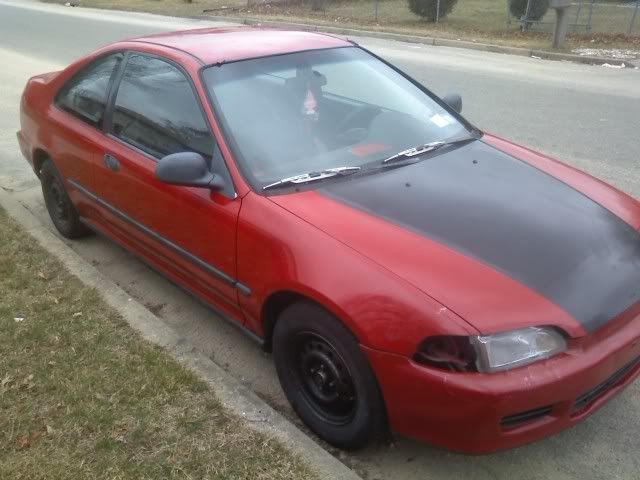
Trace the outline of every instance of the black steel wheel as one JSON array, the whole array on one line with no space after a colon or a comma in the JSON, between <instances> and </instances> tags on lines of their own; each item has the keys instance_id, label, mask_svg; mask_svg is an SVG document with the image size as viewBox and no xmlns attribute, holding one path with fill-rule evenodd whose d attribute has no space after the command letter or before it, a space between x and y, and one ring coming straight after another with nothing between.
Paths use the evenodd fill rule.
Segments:
<instances>
[{"instance_id":1,"label":"black steel wheel","mask_svg":"<svg viewBox=\"0 0 640 480\"><path fill-rule=\"evenodd\" d=\"M77 212L66 191L62 177L51 160L47 159L42 165L40 172L40 180L46 207L50 217L55 227L64 237L72 239L83 237L91 232L85 225L81 223Z\"/></svg>"},{"instance_id":2,"label":"black steel wheel","mask_svg":"<svg viewBox=\"0 0 640 480\"><path fill-rule=\"evenodd\" d=\"M386 433L386 416L383 402L375 376L354 335L337 319L319 306L309 302L300 302L289 307L282 313L276 324L273 338L274 358L280 382L289 401L302 420L320 437L335 446L348 449L362 447Z\"/></svg>"},{"instance_id":3,"label":"black steel wheel","mask_svg":"<svg viewBox=\"0 0 640 480\"><path fill-rule=\"evenodd\" d=\"M356 392L353 379L348 367L334 346L326 339L316 333L309 331L302 331L294 336L295 362L294 373L298 382L302 387L302 392L306 397L308 402L325 421L338 425L343 425L352 420L357 403Z\"/></svg>"}]
</instances>

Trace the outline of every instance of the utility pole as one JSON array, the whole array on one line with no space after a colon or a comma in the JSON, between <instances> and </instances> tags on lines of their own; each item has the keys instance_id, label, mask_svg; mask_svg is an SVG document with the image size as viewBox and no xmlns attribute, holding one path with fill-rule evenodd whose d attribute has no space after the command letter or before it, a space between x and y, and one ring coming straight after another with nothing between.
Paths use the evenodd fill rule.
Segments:
<instances>
[{"instance_id":1,"label":"utility pole","mask_svg":"<svg viewBox=\"0 0 640 480\"><path fill-rule=\"evenodd\" d=\"M632 34L635 22L640 6L640 0L637 0L633 15L630 23L629 30L629 35L631 35Z\"/></svg>"},{"instance_id":2,"label":"utility pole","mask_svg":"<svg viewBox=\"0 0 640 480\"><path fill-rule=\"evenodd\" d=\"M559 49L564 47L568 28L569 17L568 12L572 2L571 0L550 0L550 7L556 9L556 21L553 39L553 48Z\"/></svg>"}]
</instances>

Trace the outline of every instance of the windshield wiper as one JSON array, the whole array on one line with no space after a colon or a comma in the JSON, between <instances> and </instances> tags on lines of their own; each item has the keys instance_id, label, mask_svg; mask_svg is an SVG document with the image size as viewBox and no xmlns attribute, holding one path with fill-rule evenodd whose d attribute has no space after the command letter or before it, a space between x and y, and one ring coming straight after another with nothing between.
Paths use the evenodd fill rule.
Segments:
<instances>
[{"instance_id":1,"label":"windshield wiper","mask_svg":"<svg viewBox=\"0 0 640 480\"><path fill-rule=\"evenodd\" d=\"M410 148L399 152L383 160L382 164L384 164L398 160L414 157L434 150L446 144L442 141L438 141L429 143Z\"/></svg>"},{"instance_id":2,"label":"windshield wiper","mask_svg":"<svg viewBox=\"0 0 640 480\"><path fill-rule=\"evenodd\" d=\"M436 150L442 147L470 141L476 139L473 137L465 137L465 138L449 141L436 141L407 149L397 153L381 161L383 166L396 161L408 159Z\"/></svg>"},{"instance_id":3,"label":"windshield wiper","mask_svg":"<svg viewBox=\"0 0 640 480\"><path fill-rule=\"evenodd\" d=\"M284 178L262 187L263 190L266 190L277 187L290 184L298 184L305 183L341 175L346 175L358 171L362 168L358 166L342 166L340 167L330 168L318 171L310 172L290 177Z\"/></svg>"}]
</instances>

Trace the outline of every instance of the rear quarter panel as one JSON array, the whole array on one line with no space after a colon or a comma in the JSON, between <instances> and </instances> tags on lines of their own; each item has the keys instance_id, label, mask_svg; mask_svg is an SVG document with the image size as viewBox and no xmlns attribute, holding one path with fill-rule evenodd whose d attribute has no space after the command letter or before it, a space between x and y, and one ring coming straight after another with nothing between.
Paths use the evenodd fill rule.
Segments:
<instances>
[{"instance_id":1,"label":"rear quarter panel","mask_svg":"<svg viewBox=\"0 0 640 480\"><path fill-rule=\"evenodd\" d=\"M28 80L22 95L20 105L20 130L18 134L21 149L24 156L31 166L35 168L34 163L35 152L38 148L42 148L42 144L44 121L44 116L49 98L50 84L61 72L51 72L32 77Z\"/></svg>"},{"instance_id":2,"label":"rear quarter panel","mask_svg":"<svg viewBox=\"0 0 640 480\"><path fill-rule=\"evenodd\" d=\"M62 71L39 75L29 79L22 97L20 114L21 130L18 135L21 140L23 152L37 175L43 157L51 158L64 179L75 178L85 185L93 185L91 161L91 152L97 148L101 132L54 106L54 97L63 84L95 58L109 51L109 49L104 49L79 60ZM72 200L84 216L89 216L90 205L67 183L67 188ZM43 151L44 157L39 153Z\"/></svg>"}]
</instances>

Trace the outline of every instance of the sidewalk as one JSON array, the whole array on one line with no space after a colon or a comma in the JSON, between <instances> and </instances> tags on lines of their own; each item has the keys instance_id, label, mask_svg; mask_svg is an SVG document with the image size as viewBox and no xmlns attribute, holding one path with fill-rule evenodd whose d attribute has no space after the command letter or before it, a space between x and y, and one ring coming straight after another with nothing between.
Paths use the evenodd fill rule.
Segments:
<instances>
[{"instance_id":1,"label":"sidewalk","mask_svg":"<svg viewBox=\"0 0 640 480\"><path fill-rule=\"evenodd\" d=\"M482 43L462 40L384 32L369 30L300 23L295 23L275 21L268 21L258 18L226 16L210 16L204 15L197 18L231 22L248 25L325 32L339 35L369 37L403 42L477 50L551 60L576 62L585 64L623 66L633 68L640 64L639 60L622 60L617 58L575 54L569 53Z\"/></svg>"}]
</instances>

